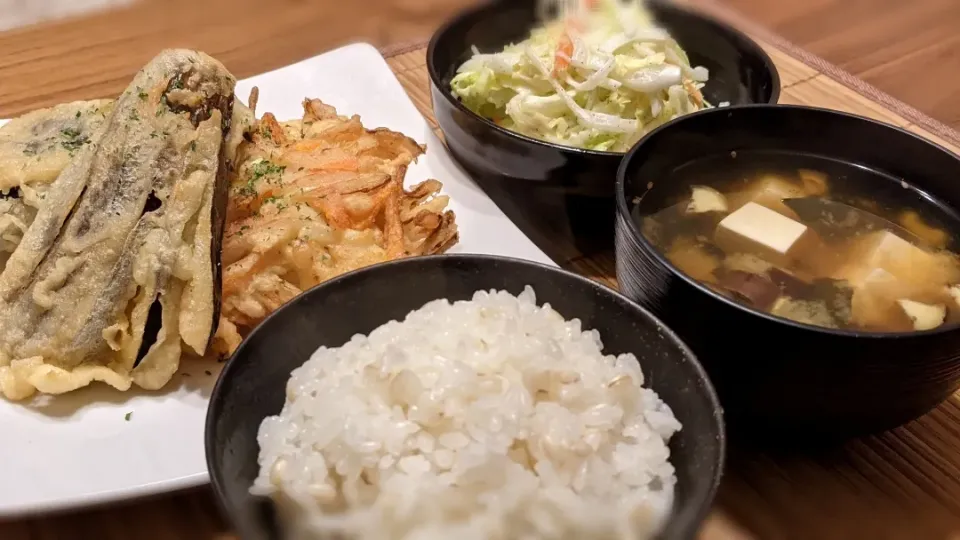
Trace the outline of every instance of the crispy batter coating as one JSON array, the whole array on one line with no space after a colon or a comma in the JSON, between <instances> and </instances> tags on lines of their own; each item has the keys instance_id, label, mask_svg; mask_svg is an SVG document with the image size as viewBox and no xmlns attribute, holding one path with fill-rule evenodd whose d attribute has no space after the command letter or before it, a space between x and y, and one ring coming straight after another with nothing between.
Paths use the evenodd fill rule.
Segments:
<instances>
[{"instance_id":1,"label":"crispy batter coating","mask_svg":"<svg viewBox=\"0 0 960 540\"><path fill-rule=\"evenodd\" d=\"M407 169L426 149L402 134L385 129L365 130L358 116L344 117L318 99L305 100L303 119L281 123L270 113L264 113L247 141L238 148L238 173L232 183L223 251L223 302L216 346L220 352L231 353L249 330L276 309L305 290L338 275L376 263L411 256L443 253L459 241L454 213L448 209L448 196L439 195L442 183L430 179L407 190L403 184Z\"/></svg>"},{"instance_id":2,"label":"crispy batter coating","mask_svg":"<svg viewBox=\"0 0 960 540\"><path fill-rule=\"evenodd\" d=\"M219 255L230 181L225 164L224 138L232 115L235 79L218 60L192 50L168 50L160 53L136 75L101 123L83 123L83 114L96 115L88 106L34 115L36 129L15 130L11 133L39 133L38 138L17 144L42 159L6 163L7 180L21 183L7 193L0 216L6 243L14 245L0 272L0 394L11 400L26 399L37 393L54 394L69 392L99 380L125 391L133 386L159 390L175 375L183 351L206 352L219 317L220 297ZM31 219L26 187L31 183L40 185L59 168Z\"/></svg>"}]
</instances>

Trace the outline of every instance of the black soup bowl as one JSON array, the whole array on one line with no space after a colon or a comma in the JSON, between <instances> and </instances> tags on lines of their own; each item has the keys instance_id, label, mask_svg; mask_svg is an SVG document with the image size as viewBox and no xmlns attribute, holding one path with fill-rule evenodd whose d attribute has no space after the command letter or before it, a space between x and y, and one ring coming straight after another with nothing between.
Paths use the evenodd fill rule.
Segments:
<instances>
[{"instance_id":1,"label":"black soup bowl","mask_svg":"<svg viewBox=\"0 0 960 540\"><path fill-rule=\"evenodd\" d=\"M207 415L205 438L207 462L216 496L244 540L262 540L279 537L272 505L248 493L258 471L257 429L265 417L281 412L288 376L321 346L341 346L357 333L366 334L390 320L401 320L410 312L437 298L453 300L470 299L475 291L497 289L519 294L527 284L535 288L538 304L548 303L567 319L579 318L584 327L600 330L606 353L633 352L640 360L648 383L671 408L684 427L670 441L671 457L678 479L674 508L661 537L673 539L692 538L710 506L721 477L725 454L723 415L710 382L694 355L673 333L648 312L607 287L563 270L520 260L478 255L443 255L405 259L373 266L334 279L309 290L278 310L253 331L229 360L214 390Z\"/></svg>"},{"instance_id":2,"label":"black soup bowl","mask_svg":"<svg viewBox=\"0 0 960 540\"><path fill-rule=\"evenodd\" d=\"M538 23L535 0L501 0L487 3L459 15L435 33L429 45L427 59L434 113L452 154L467 169L474 173L501 179L528 181L537 187L571 194L612 198L617 169L624 153L585 150L548 143L514 133L470 111L451 93L450 83L460 65L471 57L474 46L484 53L499 52L504 46L524 40ZM707 67L711 75L703 91L708 101L715 104L728 101L731 105L777 102L780 90L779 76L773 62L759 46L741 33L713 19L665 1L653 1L648 3L654 18L669 31L688 54L692 64Z\"/></svg>"},{"instance_id":3,"label":"black soup bowl","mask_svg":"<svg viewBox=\"0 0 960 540\"><path fill-rule=\"evenodd\" d=\"M960 386L960 328L949 324L925 332L885 333L834 330L796 323L756 311L725 297L680 272L643 233L639 221L670 204L671 197L690 196L690 184L709 184L732 171L758 172L773 159L826 172L835 191L848 191L884 205L927 209L953 237L953 252L960 234L960 216L953 210L960 207L960 158L942 148L908 132L880 122L835 111L795 106L753 106L699 112L661 126L633 149L621 164L617 186L616 265L621 291L657 315L683 338L700 358L717 387L732 433L739 437L744 428L766 439L795 442L801 438L823 442L890 429L924 414L947 398ZM700 176L687 173L699 169Z\"/></svg>"}]
</instances>

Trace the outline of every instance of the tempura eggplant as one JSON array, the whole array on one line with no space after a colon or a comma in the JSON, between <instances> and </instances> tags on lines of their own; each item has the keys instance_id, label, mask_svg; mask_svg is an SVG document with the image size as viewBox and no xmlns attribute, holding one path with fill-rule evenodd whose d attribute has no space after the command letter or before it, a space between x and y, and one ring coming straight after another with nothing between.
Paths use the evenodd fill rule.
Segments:
<instances>
[{"instance_id":1,"label":"tempura eggplant","mask_svg":"<svg viewBox=\"0 0 960 540\"><path fill-rule=\"evenodd\" d=\"M226 211L228 185L225 144L233 107L235 79L217 60L196 51L173 50L163 52L141 70L115 103L101 130L91 135L51 185L46 197L0 275L0 390L9 399L24 399L36 392L61 394L99 380L125 391L133 384L149 390L163 387L178 369L183 343L196 354L204 354L217 326L220 302L220 246Z\"/></svg>"},{"instance_id":2,"label":"tempura eggplant","mask_svg":"<svg viewBox=\"0 0 960 540\"><path fill-rule=\"evenodd\" d=\"M114 100L93 100L66 103L43 109L32 111L5 124L0 129L0 191L6 192L15 188L21 191L26 187L40 189L54 181L76 154L98 136L113 108Z\"/></svg>"},{"instance_id":3,"label":"tempura eggplant","mask_svg":"<svg viewBox=\"0 0 960 540\"><path fill-rule=\"evenodd\" d=\"M7 259L14 250L45 199L47 190L63 169L82 148L98 135L113 106L113 100L73 101L72 102L30 112L7 123L0 127L0 272L4 267Z\"/></svg>"}]
</instances>

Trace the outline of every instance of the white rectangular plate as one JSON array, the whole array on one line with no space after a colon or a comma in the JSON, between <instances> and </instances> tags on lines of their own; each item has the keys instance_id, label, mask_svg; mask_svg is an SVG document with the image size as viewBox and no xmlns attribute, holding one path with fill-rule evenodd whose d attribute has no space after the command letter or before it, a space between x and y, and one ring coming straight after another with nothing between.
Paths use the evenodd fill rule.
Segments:
<instances>
[{"instance_id":1,"label":"white rectangular plate","mask_svg":"<svg viewBox=\"0 0 960 540\"><path fill-rule=\"evenodd\" d=\"M3 429L0 452L3 474L0 483L0 518L92 505L204 484L208 479L204 456L203 431L207 401L220 365L187 365L163 392L117 392L100 385L48 400L43 404L13 404L0 400L0 425ZM335 107L344 115L359 114L366 127L386 127L403 133L427 145L427 153L407 174L408 185L433 177L441 181L457 216L461 239L452 252L504 255L553 264L454 163L376 49L359 43L239 82L236 94L245 100L252 86L260 87L259 112L273 112L279 120L300 118L302 99L314 96Z\"/></svg>"}]
</instances>

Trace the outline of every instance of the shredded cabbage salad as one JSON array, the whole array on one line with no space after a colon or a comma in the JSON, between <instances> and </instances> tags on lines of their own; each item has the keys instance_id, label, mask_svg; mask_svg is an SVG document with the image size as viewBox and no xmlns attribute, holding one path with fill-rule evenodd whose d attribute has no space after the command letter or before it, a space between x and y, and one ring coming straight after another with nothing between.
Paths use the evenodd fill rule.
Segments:
<instances>
[{"instance_id":1,"label":"shredded cabbage salad","mask_svg":"<svg viewBox=\"0 0 960 540\"><path fill-rule=\"evenodd\" d=\"M452 92L469 109L509 130L552 143L599 151L625 152L646 133L678 116L711 107L700 92L709 76L707 68L691 66L687 55L667 31L657 26L640 1L606 0L574 0L575 9L566 9L571 0L541 0L541 7L562 8L562 15L535 29L525 41L507 46L501 53L484 54L473 47L474 55L461 66L451 82Z\"/></svg>"}]
</instances>

